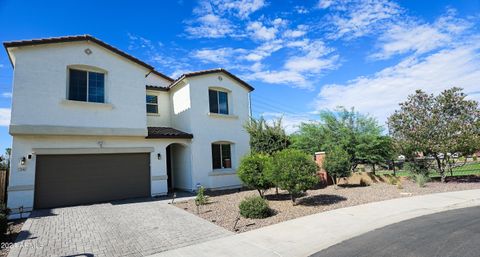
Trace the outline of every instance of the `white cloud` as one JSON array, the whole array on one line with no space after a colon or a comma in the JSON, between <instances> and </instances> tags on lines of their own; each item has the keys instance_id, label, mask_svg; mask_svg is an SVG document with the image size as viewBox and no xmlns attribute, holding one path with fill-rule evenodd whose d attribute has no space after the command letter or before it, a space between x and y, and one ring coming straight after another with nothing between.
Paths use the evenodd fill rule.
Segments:
<instances>
[{"instance_id":1,"label":"white cloud","mask_svg":"<svg viewBox=\"0 0 480 257\"><path fill-rule=\"evenodd\" d=\"M294 71L282 70L278 71L265 70L261 71L246 75L248 79L255 80L260 80L267 83L274 84L287 84L292 87L312 89L312 85L308 83L304 76L298 72Z\"/></svg>"},{"instance_id":2,"label":"white cloud","mask_svg":"<svg viewBox=\"0 0 480 257\"><path fill-rule=\"evenodd\" d=\"M0 126L9 126L10 122L11 110L8 108L0 108Z\"/></svg>"},{"instance_id":3,"label":"white cloud","mask_svg":"<svg viewBox=\"0 0 480 257\"><path fill-rule=\"evenodd\" d=\"M224 37L234 32L234 26L230 22L230 21L214 14L207 14L197 18L195 22L194 21L195 25L187 26L186 30L192 38L219 38Z\"/></svg>"},{"instance_id":4,"label":"white cloud","mask_svg":"<svg viewBox=\"0 0 480 257\"><path fill-rule=\"evenodd\" d=\"M398 107L398 103L405 101L407 96L419 88L430 93L438 93L443 90L455 86L464 88L466 93L478 91L478 81L480 81L480 51L479 37L475 37L467 44L451 49L444 49L422 58L410 57L394 66L385 69L369 77L359 77L344 84L332 84L324 86L318 96L316 104L318 110L325 108L333 108L337 106L355 107L358 111L374 115L382 122ZM473 98L479 95L472 95Z\"/></svg>"},{"instance_id":5,"label":"white cloud","mask_svg":"<svg viewBox=\"0 0 480 257\"><path fill-rule=\"evenodd\" d=\"M332 13L327 15L328 19L329 28L331 32L328 37L336 39L339 38L351 39L356 38L377 32L382 29L394 19L404 12L396 3L386 0L379 0L359 1L345 0L343 1L320 1L317 7L324 9L329 9Z\"/></svg>"},{"instance_id":6,"label":"white cloud","mask_svg":"<svg viewBox=\"0 0 480 257\"><path fill-rule=\"evenodd\" d=\"M265 112L260 115L264 117L264 119L270 124L272 124L272 122L279 119L280 117L282 120L282 125L288 135L298 131L301 124L301 123L305 123L310 121L312 120L310 116L305 114L287 114L275 112Z\"/></svg>"},{"instance_id":7,"label":"white cloud","mask_svg":"<svg viewBox=\"0 0 480 257\"><path fill-rule=\"evenodd\" d=\"M245 50L243 49L224 48L220 48L218 49L207 49L197 50L193 52L193 57L194 57L200 60L205 63L209 62L227 65L231 63L234 55L237 55L245 52Z\"/></svg>"},{"instance_id":8,"label":"white cloud","mask_svg":"<svg viewBox=\"0 0 480 257\"><path fill-rule=\"evenodd\" d=\"M2 92L2 97L9 98L13 97L12 96L12 93L10 92L4 92L3 94Z\"/></svg>"},{"instance_id":9,"label":"white cloud","mask_svg":"<svg viewBox=\"0 0 480 257\"><path fill-rule=\"evenodd\" d=\"M218 8L222 11L232 11L236 14L235 15L243 19L247 18L249 15L260 9L265 6L265 1L263 0L216 0L218 1L213 1L216 7Z\"/></svg>"},{"instance_id":10,"label":"white cloud","mask_svg":"<svg viewBox=\"0 0 480 257\"><path fill-rule=\"evenodd\" d=\"M295 6L294 8L297 13L300 14L305 14L309 13L309 11L306 7L302 6Z\"/></svg>"},{"instance_id":11,"label":"white cloud","mask_svg":"<svg viewBox=\"0 0 480 257\"><path fill-rule=\"evenodd\" d=\"M323 72L335 69L338 67L338 55L333 54L334 50L325 46L324 42L320 40L310 40L307 39L299 41L295 41L282 45L282 47L294 48L295 55L288 57L284 63L282 69L274 70L265 69L255 71L245 76L252 80L258 80L272 84L283 84L291 87L313 90L313 84Z\"/></svg>"},{"instance_id":12,"label":"white cloud","mask_svg":"<svg viewBox=\"0 0 480 257\"><path fill-rule=\"evenodd\" d=\"M317 4L317 7L321 9L325 9L331 6L334 2L333 0L319 0Z\"/></svg>"},{"instance_id":13,"label":"white cloud","mask_svg":"<svg viewBox=\"0 0 480 257\"><path fill-rule=\"evenodd\" d=\"M278 31L278 29L276 26L268 27L264 26L261 22L257 21L253 22L250 22L247 27L247 30L252 34L253 38L262 41L269 41L275 39Z\"/></svg>"},{"instance_id":14,"label":"white cloud","mask_svg":"<svg viewBox=\"0 0 480 257\"><path fill-rule=\"evenodd\" d=\"M307 32L308 27L304 25L300 25L295 29L290 29L286 30L283 34L284 37L289 38L295 38L304 36Z\"/></svg>"},{"instance_id":15,"label":"white cloud","mask_svg":"<svg viewBox=\"0 0 480 257\"><path fill-rule=\"evenodd\" d=\"M432 24L421 23L414 21L392 24L384 33L380 38L378 43L380 50L372 55L370 56L376 59L386 59L394 55L412 52L419 54L425 53L448 45L454 42L460 42L459 36L468 29L471 25L468 21L461 19L455 18L455 10L449 9L446 15L442 16Z\"/></svg>"}]
</instances>

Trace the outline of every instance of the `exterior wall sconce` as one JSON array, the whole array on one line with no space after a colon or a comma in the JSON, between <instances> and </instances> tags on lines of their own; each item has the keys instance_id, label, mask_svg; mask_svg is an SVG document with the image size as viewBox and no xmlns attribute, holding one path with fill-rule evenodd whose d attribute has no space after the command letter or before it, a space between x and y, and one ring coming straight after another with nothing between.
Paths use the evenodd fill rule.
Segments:
<instances>
[{"instance_id":1,"label":"exterior wall sconce","mask_svg":"<svg viewBox=\"0 0 480 257\"><path fill-rule=\"evenodd\" d=\"M25 166L26 162L26 157L22 157L20 163L21 166Z\"/></svg>"},{"instance_id":2,"label":"exterior wall sconce","mask_svg":"<svg viewBox=\"0 0 480 257\"><path fill-rule=\"evenodd\" d=\"M157 153L157 159L160 160L161 160L161 154L159 153Z\"/></svg>"}]
</instances>

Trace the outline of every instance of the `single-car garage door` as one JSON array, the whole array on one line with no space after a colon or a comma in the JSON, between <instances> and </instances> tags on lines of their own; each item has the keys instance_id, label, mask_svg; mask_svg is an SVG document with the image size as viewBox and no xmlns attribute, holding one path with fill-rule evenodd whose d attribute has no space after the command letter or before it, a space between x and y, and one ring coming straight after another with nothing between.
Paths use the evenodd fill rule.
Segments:
<instances>
[{"instance_id":1,"label":"single-car garage door","mask_svg":"<svg viewBox=\"0 0 480 257\"><path fill-rule=\"evenodd\" d=\"M148 153L130 153L128 154L96 154L74 155L38 155L36 161L35 191L34 200L34 208L38 209L85 204L139 197L146 197L150 196L150 159Z\"/></svg>"}]
</instances>

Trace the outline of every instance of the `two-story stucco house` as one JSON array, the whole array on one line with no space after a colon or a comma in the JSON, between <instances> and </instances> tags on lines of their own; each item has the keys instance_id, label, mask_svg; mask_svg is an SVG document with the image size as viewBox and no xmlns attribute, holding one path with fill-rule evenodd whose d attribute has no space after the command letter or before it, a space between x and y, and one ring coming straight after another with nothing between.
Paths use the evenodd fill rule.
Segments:
<instances>
[{"instance_id":1,"label":"two-story stucco house","mask_svg":"<svg viewBox=\"0 0 480 257\"><path fill-rule=\"evenodd\" d=\"M151 66L89 35L84 35L3 43L14 68L11 122L9 132L13 136L11 169L8 191L8 206L14 210L21 207L26 210L85 204L130 198L163 195L174 189L193 191L200 185L212 189L237 187L241 185L236 173L240 158L249 152L249 136L242 126L250 117L250 93L253 89L250 85L223 69L207 70L185 74L174 80L157 71Z\"/></svg>"}]
</instances>

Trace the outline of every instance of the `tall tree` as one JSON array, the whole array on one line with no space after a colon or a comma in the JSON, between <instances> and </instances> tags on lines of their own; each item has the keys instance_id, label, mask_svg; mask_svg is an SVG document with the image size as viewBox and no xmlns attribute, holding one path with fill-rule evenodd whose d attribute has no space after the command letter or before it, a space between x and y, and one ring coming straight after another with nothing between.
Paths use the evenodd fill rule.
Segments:
<instances>
[{"instance_id":1,"label":"tall tree","mask_svg":"<svg viewBox=\"0 0 480 257\"><path fill-rule=\"evenodd\" d=\"M287 148L290 144L290 140L283 127L281 118L274 120L270 124L262 117L258 119L250 119L244 126L250 136L250 146L252 153L262 153L271 155L272 154Z\"/></svg>"},{"instance_id":2,"label":"tall tree","mask_svg":"<svg viewBox=\"0 0 480 257\"><path fill-rule=\"evenodd\" d=\"M358 113L354 109L348 110L342 107L340 107L333 111L324 111L320 113L320 121L302 124L299 131L293 138L293 146L306 152L311 153L318 151L326 151L328 153L338 146L349 155L349 170L353 171L360 163L373 165L381 163L391 159L392 151L392 147L391 140L386 136L382 134L383 129L374 118Z\"/></svg>"},{"instance_id":3,"label":"tall tree","mask_svg":"<svg viewBox=\"0 0 480 257\"><path fill-rule=\"evenodd\" d=\"M477 149L480 142L480 110L477 102L473 100L468 100L466 95L461 88L456 87L443 91L438 95L428 94L420 90L409 96L406 102L400 104L400 109L388 118L388 124L390 133L399 143L402 147L403 152L409 157L410 161L415 161L418 154L421 153L425 156L432 156L435 161L435 168L441 176L441 181L445 183L446 171L450 171L453 167L452 162L452 154L458 152L466 155L474 153Z\"/></svg>"}]
</instances>

